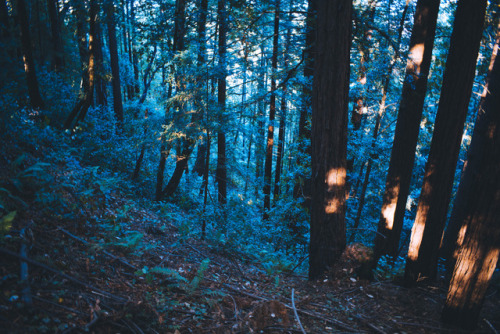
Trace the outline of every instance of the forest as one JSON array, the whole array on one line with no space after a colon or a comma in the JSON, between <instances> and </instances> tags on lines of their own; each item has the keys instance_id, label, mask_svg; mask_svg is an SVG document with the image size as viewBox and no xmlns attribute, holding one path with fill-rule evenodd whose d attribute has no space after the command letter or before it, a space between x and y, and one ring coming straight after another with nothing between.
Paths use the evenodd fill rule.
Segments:
<instances>
[{"instance_id":1,"label":"forest","mask_svg":"<svg viewBox=\"0 0 500 334\"><path fill-rule=\"evenodd\" d=\"M500 60L496 57L500 42L499 1L493 0L0 0L0 333L500 333Z\"/></svg>"}]
</instances>

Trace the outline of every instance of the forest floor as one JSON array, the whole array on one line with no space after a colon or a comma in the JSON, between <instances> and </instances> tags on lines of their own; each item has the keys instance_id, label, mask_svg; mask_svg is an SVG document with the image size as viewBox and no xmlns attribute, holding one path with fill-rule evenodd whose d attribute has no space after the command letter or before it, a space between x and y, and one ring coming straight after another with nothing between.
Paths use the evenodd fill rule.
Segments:
<instances>
[{"instance_id":1,"label":"forest floor","mask_svg":"<svg viewBox=\"0 0 500 334\"><path fill-rule=\"evenodd\" d=\"M36 165L28 156L22 164L32 166L15 173L13 168L3 168L0 160L0 188L14 201L24 203L10 226L6 227L10 220L3 216L0 226L0 333L250 333L498 333L500 329L500 288L493 285L488 292L477 331L472 332L442 324L439 319L446 292L444 284L408 289L387 281L369 281L357 279L351 267L344 263L323 279L312 282L296 268L270 271L249 254L194 236L186 231L185 221L193 213L181 212L175 205L161 212L147 208L132 197L116 191L106 190L106 182L93 178L87 188L76 193L79 184L88 174L75 175L70 171L82 171L83 167L55 160L49 172L40 170L49 165ZM14 160L15 152L3 151L3 161ZM48 181L34 190L34 177Z\"/></svg>"}]
</instances>

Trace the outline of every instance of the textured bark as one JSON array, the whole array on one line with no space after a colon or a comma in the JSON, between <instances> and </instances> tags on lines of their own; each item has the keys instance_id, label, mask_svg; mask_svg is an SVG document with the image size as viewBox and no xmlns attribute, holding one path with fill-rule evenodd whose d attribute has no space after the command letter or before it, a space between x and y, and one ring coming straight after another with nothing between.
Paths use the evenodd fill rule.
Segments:
<instances>
[{"instance_id":1,"label":"textured bark","mask_svg":"<svg viewBox=\"0 0 500 334\"><path fill-rule=\"evenodd\" d=\"M226 102L226 74L227 70L226 57L226 39L227 29L226 6L226 0L218 0L219 40L218 46L219 66L221 74L218 79L218 102L221 114L225 114ZM217 135L217 156L216 179L218 187L218 202L221 204L225 204L227 200L227 177L226 154L226 140L224 131L222 126Z\"/></svg>"},{"instance_id":2,"label":"textured bark","mask_svg":"<svg viewBox=\"0 0 500 334\"><path fill-rule=\"evenodd\" d=\"M444 321L467 328L472 328L476 326L487 289L499 257L500 246L500 183L500 58L497 57L489 76L488 91L478 115L468 155L468 164L462 179L465 184L460 190L464 199L459 205L464 205L462 214L456 218L461 220L462 231L465 235L452 276L442 317Z\"/></svg>"},{"instance_id":3,"label":"textured bark","mask_svg":"<svg viewBox=\"0 0 500 334\"><path fill-rule=\"evenodd\" d=\"M120 128L123 126L123 108L121 90L120 76L119 65L118 48L116 34L116 27L114 15L114 5L113 0L106 0L106 9L105 7L107 18L106 23L107 23L111 70L112 74L112 82L113 102L114 114Z\"/></svg>"},{"instance_id":4,"label":"textured bark","mask_svg":"<svg viewBox=\"0 0 500 334\"><path fill-rule=\"evenodd\" d=\"M409 1L407 1L400 20L398 31L398 37L395 50L391 62L390 62L383 80L382 95L374 129L370 155L367 162L367 167L361 193L356 216L353 228L354 228L350 238L350 242L355 239L356 232L359 225L365 201L366 193L371 173L374 156L373 152L375 149L382 117L384 115L386 108L386 103L391 77L395 66L400 56L399 48L400 48L405 21L409 6ZM380 239L380 235L378 233L375 242L375 256L372 264L375 268L378 260L378 252L380 241L385 241L385 239ZM390 20L387 24L390 25Z\"/></svg>"},{"instance_id":5,"label":"textured bark","mask_svg":"<svg viewBox=\"0 0 500 334\"><path fill-rule=\"evenodd\" d=\"M59 71L63 69L64 63L64 55L62 43L61 32L61 28L58 15L57 0L47 0L48 13L49 15L52 41L53 51L53 66L54 70Z\"/></svg>"},{"instance_id":6,"label":"textured bark","mask_svg":"<svg viewBox=\"0 0 500 334\"><path fill-rule=\"evenodd\" d=\"M415 221L412 231L405 273L405 281L410 284L427 279L435 279L439 247L448 209L463 129L471 93L485 16L486 0L460 0L457 7L446 67L444 75L440 99L429 156L427 161L421 193Z\"/></svg>"},{"instance_id":7,"label":"textured bark","mask_svg":"<svg viewBox=\"0 0 500 334\"><path fill-rule=\"evenodd\" d=\"M311 119L311 103L310 99L312 95L311 85L307 83L301 86L302 94L302 102L300 110L298 129L299 146L298 148L300 156L310 156L311 152L311 148L308 142L311 138L311 132L308 124ZM317 9L317 4L318 0L309 0L306 22L306 39L303 53L304 63L304 68L303 72L304 78L311 80L314 72L315 38L315 32ZM296 173L293 194L294 199L304 197L303 207L310 208L310 178L302 173ZM306 168L307 164L299 157L296 162L297 165Z\"/></svg>"},{"instance_id":8,"label":"textured bark","mask_svg":"<svg viewBox=\"0 0 500 334\"><path fill-rule=\"evenodd\" d=\"M102 36L101 21L98 17L95 23L95 83L96 105L107 105L106 85L105 76L103 65L104 63L103 59L102 44Z\"/></svg>"},{"instance_id":9,"label":"textured bark","mask_svg":"<svg viewBox=\"0 0 500 334\"><path fill-rule=\"evenodd\" d=\"M476 168L478 151L483 150L482 146L485 139L479 136L474 137L468 151L468 158L464 165L458 190L454 200L453 207L449 222L443 237L443 241L440 251L440 256L446 258L447 276L451 276L458 255L458 251L463 241L463 235L461 236L466 227L463 227L463 222L466 217L466 210L469 199L468 197L476 182L473 172L468 171L470 162L473 169ZM498 53L500 42L500 23L497 29L496 43L493 48L487 77L477 114L475 131L482 127L481 123L484 122L484 115L487 107L491 108L489 104L486 104L486 98L491 99L490 78L496 73L492 73ZM496 77L492 80L498 80ZM493 103L489 100L488 103Z\"/></svg>"},{"instance_id":10,"label":"textured bark","mask_svg":"<svg viewBox=\"0 0 500 334\"><path fill-rule=\"evenodd\" d=\"M97 19L99 11L97 0L91 0L89 7L89 35L88 58L88 65L86 69L84 64L81 66L85 68L83 76L87 78L84 79L83 92L79 97L77 103L68 116L64 124L64 128L67 129L74 128L78 123L84 119L89 108L93 100L95 77L95 34L96 32L95 23ZM83 16L82 13L77 13L77 17L80 16L79 22ZM81 7L77 7L77 11L84 9ZM87 53L80 50L81 55ZM79 42L83 45L83 39ZM84 31L82 26L80 30ZM85 81L88 83L85 85Z\"/></svg>"},{"instance_id":11,"label":"textured bark","mask_svg":"<svg viewBox=\"0 0 500 334\"><path fill-rule=\"evenodd\" d=\"M427 86L427 80L429 72L440 0L418 0L416 8L409 48L410 52L407 62L405 78L399 110L386 184L378 231L387 238L378 238L378 248L381 255L389 254L395 257L399 244L409 191L416 147Z\"/></svg>"},{"instance_id":12,"label":"textured bark","mask_svg":"<svg viewBox=\"0 0 500 334\"><path fill-rule=\"evenodd\" d=\"M162 190L160 190L163 182L163 173L165 166L165 161L166 157L164 154L169 152L172 144L169 140L167 147L170 149L161 151L160 165L157 176L157 194L156 199L159 200L163 198L171 196L176 190L179 184L183 174L186 169L188 161L194 147L194 141L187 136L185 139L181 139L176 152L176 166L172 175L166 187ZM174 35L174 52L183 51L185 47L185 12L186 4L185 0L176 0ZM185 84L183 75L181 70L178 68L175 78L176 93L179 94L183 89ZM183 105L178 105L179 109L183 109Z\"/></svg>"},{"instance_id":13,"label":"textured bark","mask_svg":"<svg viewBox=\"0 0 500 334\"><path fill-rule=\"evenodd\" d=\"M23 53L24 68L26 77L31 106L35 109L44 109L44 103L40 93L36 72L31 41L31 36L26 5L24 0L17 0L18 14L18 19L20 27L20 34Z\"/></svg>"},{"instance_id":14,"label":"textured bark","mask_svg":"<svg viewBox=\"0 0 500 334\"><path fill-rule=\"evenodd\" d=\"M79 52L82 77L81 91L86 92L88 91L89 84L88 71L88 62L89 58L87 42L86 17L86 11L85 7L81 2L77 0L73 0L72 4L75 8L76 22L76 33L78 48Z\"/></svg>"},{"instance_id":15,"label":"textured bark","mask_svg":"<svg viewBox=\"0 0 500 334\"><path fill-rule=\"evenodd\" d=\"M276 201L280 194L280 185L282 168L283 162L284 150L285 134L287 111L287 82L282 81L281 86L282 87L281 100L279 117L280 119L278 135L278 140L276 162L275 172L274 191L274 201ZM288 70L289 56L288 54L290 46L291 38L291 29L290 27L292 18L291 16L292 4L290 4L290 12L287 19L286 25L288 26L285 41L285 46L283 58L283 70L286 71Z\"/></svg>"},{"instance_id":16,"label":"textured bark","mask_svg":"<svg viewBox=\"0 0 500 334\"><path fill-rule=\"evenodd\" d=\"M275 0L274 30L273 41L272 61L271 90L269 116L269 122L267 132L266 153L264 167L264 186L263 190L264 200L264 219L268 219L268 212L270 208L271 188L272 170L274 139L274 123L276 111L276 79L278 56L279 26L280 17L279 13L280 9L280 0Z\"/></svg>"},{"instance_id":17,"label":"textured bark","mask_svg":"<svg viewBox=\"0 0 500 334\"><path fill-rule=\"evenodd\" d=\"M348 101L350 62L351 26L352 2L348 0L319 1L318 8L317 37L313 93L312 134L312 197L309 257L309 278L314 279L319 277L328 267L333 265L340 256L346 244L345 227L347 126L348 118Z\"/></svg>"}]
</instances>

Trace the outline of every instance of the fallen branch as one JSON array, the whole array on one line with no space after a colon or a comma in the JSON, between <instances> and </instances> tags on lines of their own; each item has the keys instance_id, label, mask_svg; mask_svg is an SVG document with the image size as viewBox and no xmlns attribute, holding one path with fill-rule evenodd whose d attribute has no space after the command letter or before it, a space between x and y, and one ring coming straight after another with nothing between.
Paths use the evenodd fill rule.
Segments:
<instances>
[{"instance_id":1,"label":"fallen branch","mask_svg":"<svg viewBox=\"0 0 500 334\"><path fill-rule=\"evenodd\" d=\"M103 253L108 256L115 260L116 260L129 267L135 270L140 270L137 267L129 263L124 259L120 257L116 256L109 252L105 250L102 250ZM62 228L59 228L60 231L72 238L79 241L88 246L91 244L87 241L79 237L74 235L68 231Z\"/></svg>"},{"instance_id":2,"label":"fallen branch","mask_svg":"<svg viewBox=\"0 0 500 334\"><path fill-rule=\"evenodd\" d=\"M489 327L490 327L494 334L498 334L498 332L490 322L486 319L484 319L484 320Z\"/></svg>"},{"instance_id":3,"label":"fallen branch","mask_svg":"<svg viewBox=\"0 0 500 334\"><path fill-rule=\"evenodd\" d=\"M20 234L21 238L21 243L19 256L21 260L20 263L20 280L22 288L22 301L28 305L32 305L32 296L29 281L29 274L28 263L22 258L28 258L28 250L29 248L27 242L30 242L30 235L31 231L28 226L21 230Z\"/></svg>"},{"instance_id":4,"label":"fallen branch","mask_svg":"<svg viewBox=\"0 0 500 334\"><path fill-rule=\"evenodd\" d=\"M306 332L303 327L301 323L300 319L298 315L297 310L295 306L294 295L294 288L292 288L291 300L294 313L296 319L303 334L306 334Z\"/></svg>"},{"instance_id":5,"label":"fallen branch","mask_svg":"<svg viewBox=\"0 0 500 334\"><path fill-rule=\"evenodd\" d=\"M48 266L42 263L18 254L2 247L0 247L0 253L6 254L20 259L51 272L68 280L74 283L78 284L87 288L95 292L100 293L104 296L121 302L127 302L128 299L114 295L110 293L95 287L63 272Z\"/></svg>"}]
</instances>

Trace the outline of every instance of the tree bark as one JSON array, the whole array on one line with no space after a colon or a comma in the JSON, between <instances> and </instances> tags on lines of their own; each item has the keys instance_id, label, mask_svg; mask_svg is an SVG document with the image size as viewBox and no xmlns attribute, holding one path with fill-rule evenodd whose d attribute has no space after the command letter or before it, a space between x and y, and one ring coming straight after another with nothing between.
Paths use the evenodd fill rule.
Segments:
<instances>
[{"instance_id":1,"label":"tree bark","mask_svg":"<svg viewBox=\"0 0 500 334\"><path fill-rule=\"evenodd\" d=\"M78 123L84 119L89 108L93 100L95 77L95 37L96 29L95 25L99 12L98 4L96 0L90 0L89 13L89 35L88 58L88 65L83 75L87 78L83 80L83 94L80 95L77 103L68 116L64 124L64 128L67 129L74 128ZM82 13L78 13L78 10L83 10L83 7L77 7L77 16L80 23L84 16ZM80 55L88 53L82 51L83 40L80 40ZM79 30L80 38L83 38L83 26L81 26ZM83 69L85 65L86 64L82 64ZM88 83L85 85L85 81Z\"/></svg>"},{"instance_id":2,"label":"tree bark","mask_svg":"<svg viewBox=\"0 0 500 334\"><path fill-rule=\"evenodd\" d=\"M348 101L350 62L351 26L352 2L347 0L318 1L317 45L317 52L315 62L313 93L312 134L312 197L309 257L309 279L317 279L326 269L334 264L340 256L346 245L345 224L347 131L348 113Z\"/></svg>"},{"instance_id":3,"label":"tree bark","mask_svg":"<svg viewBox=\"0 0 500 334\"><path fill-rule=\"evenodd\" d=\"M219 37L218 50L220 74L218 81L218 102L221 114L224 115L226 106L226 74L227 70L226 57L226 39L227 29L226 6L226 0L218 0ZM216 181L218 185L218 200L219 204L225 204L227 200L227 177L226 154L226 142L225 133L222 129L225 127L220 123L221 128L217 135L217 145L218 149L217 154Z\"/></svg>"},{"instance_id":4,"label":"tree bark","mask_svg":"<svg viewBox=\"0 0 500 334\"><path fill-rule=\"evenodd\" d=\"M26 6L24 0L17 0L18 14L18 19L20 26L20 34L23 53L24 68L25 72L30 100L30 103L33 109L44 109L44 102L41 96L38 83L33 55L30 30Z\"/></svg>"},{"instance_id":5,"label":"tree bark","mask_svg":"<svg viewBox=\"0 0 500 334\"><path fill-rule=\"evenodd\" d=\"M318 0L308 0L308 7L306 19L305 33L306 35L304 48L302 56L304 60L304 67L303 74L306 81L301 88L301 96L302 94L298 127L298 157L295 162L298 168L294 178L293 199L303 198L302 205L305 208L310 209L311 203L310 185L311 181L310 176L305 174L305 170L309 170L311 162L307 159L311 156L311 146L310 142L311 136L311 131L309 125L311 121L311 113L312 79L314 71L315 41L316 22Z\"/></svg>"},{"instance_id":6,"label":"tree bark","mask_svg":"<svg viewBox=\"0 0 500 334\"><path fill-rule=\"evenodd\" d=\"M64 65L64 55L62 43L61 32L61 28L58 15L57 0L47 0L48 13L49 15L51 32L52 36L53 52L53 67L55 71L61 71Z\"/></svg>"},{"instance_id":7,"label":"tree bark","mask_svg":"<svg viewBox=\"0 0 500 334\"><path fill-rule=\"evenodd\" d=\"M402 94L389 166L378 230L385 238L377 237L377 248L380 255L390 254L395 257L399 246L400 237L403 225L407 199L409 192L415 153L424 101L426 93L428 76L430 67L440 0L418 0L416 7L409 49L409 57L407 61L406 71Z\"/></svg>"},{"instance_id":8,"label":"tree bark","mask_svg":"<svg viewBox=\"0 0 500 334\"><path fill-rule=\"evenodd\" d=\"M488 91L478 115L468 155L468 163L463 176L464 187L459 187L465 200L458 204L463 205L462 213L458 218L462 227L461 231L465 236L459 250L459 254L451 280L442 316L443 321L467 328L472 328L476 327L480 312L489 283L498 261L500 249L500 181L500 58L496 57L492 70L489 76Z\"/></svg>"},{"instance_id":9,"label":"tree bark","mask_svg":"<svg viewBox=\"0 0 500 334\"><path fill-rule=\"evenodd\" d=\"M482 150L481 146L485 140L478 134L471 143L468 152L468 158L464 165L458 190L456 194L449 222L443 237L443 241L440 251L440 256L446 259L447 274L451 275L457 259L459 249L462 245L463 239L463 234L466 228L462 224L465 219L467 204L469 200L468 196L471 192L476 182L473 172L468 171L469 163L472 163L472 168L478 168L473 164L477 162L477 152ZM485 108L490 106L486 104L486 98L491 99L492 92L490 89L490 78L494 75L493 70L498 52L500 43L500 23L497 28L496 42L493 48L486 81L481 98L476 119L476 128L479 130L484 119ZM498 80L496 77L492 80Z\"/></svg>"},{"instance_id":10,"label":"tree bark","mask_svg":"<svg viewBox=\"0 0 500 334\"><path fill-rule=\"evenodd\" d=\"M405 273L405 281L409 284L413 284L419 281L435 278L437 270L438 251L444 227L450 199L456 165L467 111L471 93L485 16L486 0L460 0L457 7L454 24L441 92L440 101L436 118L429 156L425 170L424 179L415 221L413 225Z\"/></svg>"},{"instance_id":11,"label":"tree bark","mask_svg":"<svg viewBox=\"0 0 500 334\"><path fill-rule=\"evenodd\" d=\"M119 65L118 48L116 34L116 27L114 15L114 0L106 0L106 7L105 7L107 18L108 38L109 44L110 60L112 77L113 104L115 117L117 121L119 129L123 127L123 108L121 90L120 76Z\"/></svg>"},{"instance_id":12,"label":"tree bark","mask_svg":"<svg viewBox=\"0 0 500 334\"><path fill-rule=\"evenodd\" d=\"M269 219L268 211L270 210L271 186L274 138L274 123L276 111L276 79L278 56L279 28L280 14L279 15L280 7L280 0L275 0L274 32L273 39L272 64L270 105L269 114L269 121L267 133L266 151L264 167L264 186L263 190L264 198L264 212L263 219Z\"/></svg>"}]
</instances>

